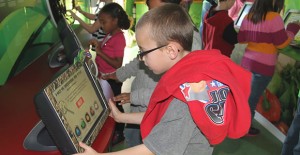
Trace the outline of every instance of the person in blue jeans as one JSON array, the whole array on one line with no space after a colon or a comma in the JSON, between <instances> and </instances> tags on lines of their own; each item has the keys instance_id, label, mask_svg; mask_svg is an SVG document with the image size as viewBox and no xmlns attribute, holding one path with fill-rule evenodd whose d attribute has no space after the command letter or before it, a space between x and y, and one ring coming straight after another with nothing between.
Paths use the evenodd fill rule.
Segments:
<instances>
[{"instance_id":1,"label":"person in blue jeans","mask_svg":"<svg viewBox=\"0 0 300 155\"><path fill-rule=\"evenodd\" d=\"M300 91L299 89L298 97L298 101L297 105L298 105L295 115L295 116L289 129L287 135L283 144L281 155L300 155Z\"/></svg>"},{"instance_id":2,"label":"person in blue jeans","mask_svg":"<svg viewBox=\"0 0 300 155\"><path fill-rule=\"evenodd\" d=\"M199 30L201 40L202 38L203 26L203 22L205 14L206 14L211 7L211 6L216 5L217 5L217 0L203 0L202 7L201 16L201 20Z\"/></svg>"}]
</instances>

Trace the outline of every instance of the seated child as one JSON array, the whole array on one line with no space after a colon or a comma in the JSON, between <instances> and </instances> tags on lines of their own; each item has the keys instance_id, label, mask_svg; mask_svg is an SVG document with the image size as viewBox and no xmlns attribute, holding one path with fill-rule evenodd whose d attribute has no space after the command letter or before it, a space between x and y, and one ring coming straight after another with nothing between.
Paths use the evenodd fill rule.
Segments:
<instances>
[{"instance_id":1,"label":"seated child","mask_svg":"<svg viewBox=\"0 0 300 155\"><path fill-rule=\"evenodd\" d=\"M146 112L136 113L123 113L118 110L112 100L108 101L111 109L111 116L118 122L141 124L141 135L143 139L143 144L117 152L106 153L109 154L120 154L141 155L160 154L164 155L173 154L212 154L213 150L212 145L221 143L226 137L233 138L240 138L246 134L250 126L250 112L248 103L248 99L250 88L251 74L236 64L227 57L222 55L219 50L207 50L190 52L192 44L193 32L194 27L190 18L183 8L178 5L170 4L166 4L159 7L152 9L143 15L136 26L136 35L137 43L140 49L139 59L144 61L145 65L156 74L163 74L156 87L152 95ZM82 143L79 144L86 150L83 154L98 154L92 148Z\"/></svg>"}]
</instances>

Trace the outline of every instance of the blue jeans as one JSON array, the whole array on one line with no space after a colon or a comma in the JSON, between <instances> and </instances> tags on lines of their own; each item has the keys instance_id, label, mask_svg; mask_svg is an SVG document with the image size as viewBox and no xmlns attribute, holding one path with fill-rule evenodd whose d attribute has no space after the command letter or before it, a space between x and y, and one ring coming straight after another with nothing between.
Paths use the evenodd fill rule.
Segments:
<instances>
[{"instance_id":1,"label":"blue jeans","mask_svg":"<svg viewBox=\"0 0 300 155\"><path fill-rule=\"evenodd\" d=\"M199 29L200 37L202 40L203 25L204 17L205 15L211 7L212 6L211 3L205 0L204 0L202 5L201 20Z\"/></svg>"},{"instance_id":2,"label":"blue jeans","mask_svg":"<svg viewBox=\"0 0 300 155\"><path fill-rule=\"evenodd\" d=\"M143 143L142 140L141 136L140 129L139 125L131 124L127 124L127 125L124 130L125 144L127 148L133 147L139 145Z\"/></svg>"},{"instance_id":3,"label":"blue jeans","mask_svg":"<svg viewBox=\"0 0 300 155\"><path fill-rule=\"evenodd\" d=\"M281 155L300 155L300 98L298 98L298 103L297 112L296 110L295 116L290 127L289 128L287 135L283 144Z\"/></svg>"},{"instance_id":4,"label":"blue jeans","mask_svg":"<svg viewBox=\"0 0 300 155\"><path fill-rule=\"evenodd\" d=\"M260 97L261 96L268 85L272 78L272 76L266 76L252 72L251 92L250 95L249 100L248 100L250 108L252 119L253 120L255 114L255 110Z\"/></svg>"}]
</instances>

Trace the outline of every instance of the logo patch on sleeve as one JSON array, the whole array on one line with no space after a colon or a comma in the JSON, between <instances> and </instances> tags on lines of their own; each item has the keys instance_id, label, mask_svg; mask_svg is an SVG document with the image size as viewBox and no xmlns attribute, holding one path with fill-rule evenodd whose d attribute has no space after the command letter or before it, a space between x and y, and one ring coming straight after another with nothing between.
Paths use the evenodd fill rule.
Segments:
<instances>
[{"instance_id":1,"label":"logo patch on sleeve","mask_svg":"<svg viewBox=\"0 0 300 155\"><path fill-rule=\"evenodd\" d=\"M206 113L213 122L217 124L222 124L224 121L224 112L225 104L229 89L229 87L218 81L214 80L209 80L211 81L201 81L197 83L185 83L179 86L183 95L187 102L192 101L196 101L194 100L200 101L199 104L206 104L203 106Z\"/></svg>"}]
</instances>

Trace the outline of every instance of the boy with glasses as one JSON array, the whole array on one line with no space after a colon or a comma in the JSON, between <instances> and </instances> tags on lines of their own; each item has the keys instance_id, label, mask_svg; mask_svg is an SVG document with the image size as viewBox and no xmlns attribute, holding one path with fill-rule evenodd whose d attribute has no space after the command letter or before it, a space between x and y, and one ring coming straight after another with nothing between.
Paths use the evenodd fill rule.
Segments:
<instances>
[{"instance_id":1,"label":"boy with glasses","mask_svg":"<svg viewBox=\"0 0 300 155\"><path fill-rule=\"evenodd\" d=\"M198 51L190 52L192 43L193 29L193 24L188 15L182 7L172 4L165 4L146 13L139 21L136 26L136 37L137 43L141 51L139 56L149 68L156 74L163 74L156 87L152 95L146 112L136 113L121 113L116 107L114 103L110 99L109 104L112 111L111 116L118 122L141 124L141 135L143 139L143 144L117 152L106 153L109 154L116 154L145 155L160 154L164 155L171 154L188 154L192 155L199 154L212 154L213 150L211 146L221 143L226 137L233 138L240 138L246 134L250 126L250 110L247 102L250 90L250 86L251 74L224 56L217 50ZM80 144L85 150L84 154L98 154L93 149L80 142ZM141 53L148 51L145 55Z\"/></svg>"},{"instance_id":2,"label":"boy with glasses","mask_svg":"<svg viewBox=\"0 0 300 155\"><path fill-rule=\"evenodd\" d=\"M121 104L130 103L130 112L142 112L146 111L150 98L155 87L161 75L156 75L150 70L148 68L143 62L139 62L138 58L134 59L117 70L116 73L102 77L104 79L115 79L123 82L131 77L135 77L131 85L131 89L130 93L124 92L119 95L114 97L114 101L120 101ZM127 124L124 131L125 143L125 147L132 147L143 143L140 136L140 132L139 125ZM147 0L146 3L149 9L150 10L165 4L170 4L170 3L179 5L180 0ZM198 33L194 30L193 38L192 51L202 49L202 42ZM146 51L144 54L148 52ZM152 51L147 51L150 52Z\"/></svg>"}]
</instances>

